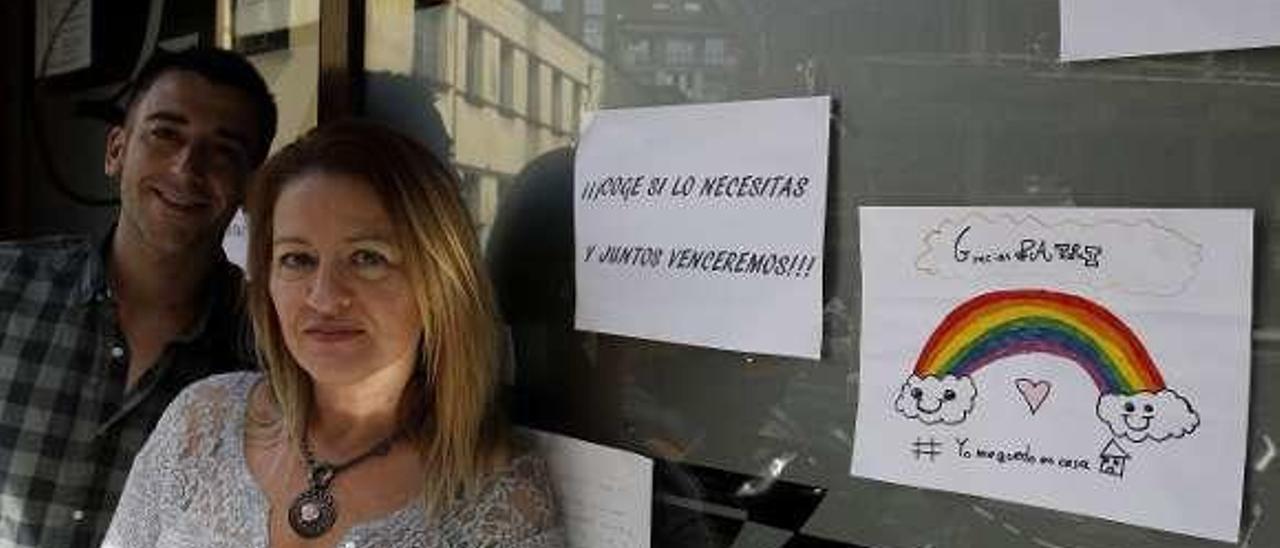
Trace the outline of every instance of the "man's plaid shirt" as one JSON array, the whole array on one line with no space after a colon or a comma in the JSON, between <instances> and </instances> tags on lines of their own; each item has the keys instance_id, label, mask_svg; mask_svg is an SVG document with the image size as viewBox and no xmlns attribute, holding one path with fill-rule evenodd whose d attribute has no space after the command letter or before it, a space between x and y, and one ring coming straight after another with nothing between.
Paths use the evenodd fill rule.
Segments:
<instances>
[{"instance_id":1,"label":"man's plaid shirt","mask_svg":"<svg viewBox=\"0 0 1280 548\"><path fill-rule=\"evenodd\" d=\"M99 238L58 237L18 243L0 243L0 546L97 546L107 528L134 457L170 401L188 384L211 374L250 367L244 351L247 331L239 310L241 277L236 266L221 260L206 286L205 309L191 330L168 345L157 362L128 393L125 389L129 350L118 325L104 261L110 232Z\"/></svg>"}]
</instances>

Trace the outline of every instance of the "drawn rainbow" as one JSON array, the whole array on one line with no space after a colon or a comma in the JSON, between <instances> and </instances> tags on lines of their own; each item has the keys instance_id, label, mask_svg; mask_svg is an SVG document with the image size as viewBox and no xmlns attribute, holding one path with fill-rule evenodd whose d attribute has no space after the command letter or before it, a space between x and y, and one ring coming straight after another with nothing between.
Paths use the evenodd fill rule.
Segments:
<instances>
[{"instance_id":1,"label":"drawn rainbow","mask_svg":"<svg viewBox=\"0 0 1280 548\"><path fill-rule=\"evenodd\" d=\"M1145 391L1156 392L1165 389L1164 380L1142 343L1127 325L1104 307L1079 296L1040 289L1018 289L997 291L979 295L961 304L948 314L928 339L915 365L914 374L919 378L970 375L988 364L1009 356L1031 353L1048 353L1068 359L1079 365L1091 378L1101 393L1130 395Z\"/></svg>"}]
</instances>

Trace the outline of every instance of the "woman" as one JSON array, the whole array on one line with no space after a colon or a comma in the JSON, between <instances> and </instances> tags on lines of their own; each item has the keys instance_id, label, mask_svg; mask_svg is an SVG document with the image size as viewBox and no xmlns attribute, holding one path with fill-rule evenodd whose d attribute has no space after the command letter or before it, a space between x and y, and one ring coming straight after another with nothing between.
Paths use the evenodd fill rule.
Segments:
<instances>
[{"instance_id":1,"label":"woman","mask_svg":"<svg viewBox=\"0 0 1280 548\"><path fill-rule=\"evenodd\" d=\"M135 462L104 546L560 546L565 541L554 510L544 462L515 448L495 408L495 324L490 288L480 266L474 234L451 172L418 143L371 123L349 121L319 128L271 158L258 174L246 202L251 220L248 303L265 372L215 376L192 386L175 400Z\"/></svg>"}]
</instances>

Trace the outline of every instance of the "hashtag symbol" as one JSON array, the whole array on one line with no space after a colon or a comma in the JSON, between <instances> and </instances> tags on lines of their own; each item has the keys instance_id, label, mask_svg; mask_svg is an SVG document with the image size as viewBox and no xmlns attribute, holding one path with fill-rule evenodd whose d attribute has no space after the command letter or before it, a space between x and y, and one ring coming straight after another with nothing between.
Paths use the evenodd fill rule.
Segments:
<instances>
[{"instance_id":1,"label":"hashtag symbol","mask_svg":"<svg viewBox=\"0 0 1280 548\"><path fill-rule=\"evenodd\" d=\"M928 456L931 463L935 460L936 456L940 454L940 449L941 443L931 436L928 440L922 440L918 437L912 444L911 453L915 456L916 460L920 460L924 456Z\"/></svg>"}]
</instances>

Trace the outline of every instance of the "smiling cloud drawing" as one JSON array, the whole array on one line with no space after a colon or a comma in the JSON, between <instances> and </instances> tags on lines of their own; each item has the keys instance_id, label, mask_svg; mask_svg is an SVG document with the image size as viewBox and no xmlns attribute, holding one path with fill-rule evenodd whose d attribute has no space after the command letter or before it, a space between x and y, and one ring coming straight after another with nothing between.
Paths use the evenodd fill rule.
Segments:
<instances>
[{"instance_id":1,"label":"smiling cloud drawing","mask_svg":"<svg viewBox=\"0 0 1280 548\"><path fill-rule=\"evenodd\" d=\"M1130 395L1116 394L1102 394L1097 403L1097 415L1108 427L1115 436L1122 437L1134 442L1140 442L1149 439L1159 442L1172 438L1180 438L1194 431L1200 423L1200 418L1187 400L1170 388L1155 392L1142 392Z\"/></svg>"},{"instance_id":2,"label":"smiling cloud drawing","mask_svg":"<svg viewBox=\"0 0 1280 548\"><path fill-rule=\"evenodd\" d=\"M972 379L967 376L957 377L950 375L943 377L919 377L912 374L901 387L895 401L895 408L902 414L909 418L917 419L927 424L934 424L938 423L955 424L962 422L973 408L977 391Z\"/></svg>"}]
</instances>

